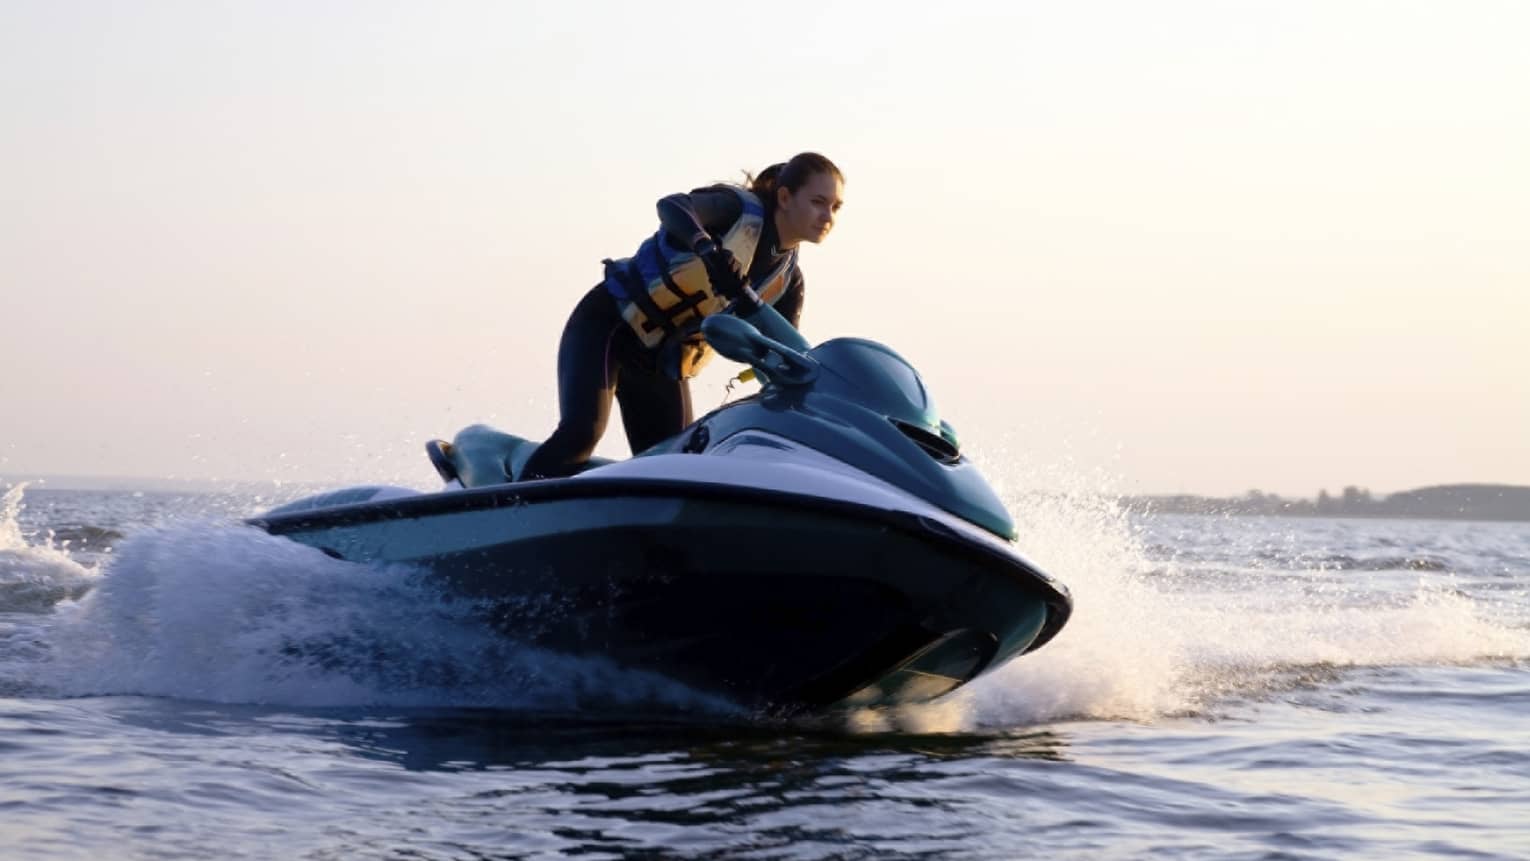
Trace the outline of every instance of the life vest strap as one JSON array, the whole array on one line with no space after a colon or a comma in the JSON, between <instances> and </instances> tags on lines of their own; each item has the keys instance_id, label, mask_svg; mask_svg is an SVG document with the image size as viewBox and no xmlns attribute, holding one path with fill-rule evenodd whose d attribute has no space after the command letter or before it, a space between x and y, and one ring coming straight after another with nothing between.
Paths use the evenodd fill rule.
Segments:
<instances>
[{"instance_id":1,"label":"life vest strap","mask_svg":"<svg viewBox=\"0 0 1530 861\"><path fill-rule=\"evenodd\" d=\"M607 257L603 262L607 279L614 279L620 283L627 295L627 300L633 302L642 312L644 319L641 324L646 333L662 328L667 335L673 336L677 330L666 313L658 307L649 294L647 288L629 268Z\"/></svg>"},{"instance_id":2,"label":"life vest strap","mask_svg":"<svg viewBox=\"0 0 1530 861\"><path fill-rule=\"evenodd\" d=\"M663 284L679 301L663 312L671 320L676 319L704 302L708 297L703 293L688 293L675 282L670 271L670 262L663 252L661 241L655 247L660 262L659 273ZM645 315L652 316L647 308L643 308Z\"/></svg>"}]
</instances>

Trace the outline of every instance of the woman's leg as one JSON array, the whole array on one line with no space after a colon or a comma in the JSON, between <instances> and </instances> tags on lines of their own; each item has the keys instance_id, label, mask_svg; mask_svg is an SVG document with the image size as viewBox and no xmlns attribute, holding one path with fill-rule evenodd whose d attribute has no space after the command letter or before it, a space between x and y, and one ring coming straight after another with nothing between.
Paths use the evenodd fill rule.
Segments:
<instances>
[{"instance_id":1,"label":"woman's leg","mask_svg":"<svg viewBox=\"0 0 1530 861\"><path fill-rule=\"evenodd\" d=\"M622 374L615 394L621 406L623 423L632 453L635 455L681 431L693 421L692 407L688 381L671 379L661 371L642 372L627 367Z\"/></svg>"},{"instance_id":2,"label":"woman's leg","mask_svg":"<svg viewBox=\"0 0 1530 861\"><path fill-rule=\"evenodd\" d=\"M618 374L613 342L625 323L620 316L614 301L602 285L597 285L577 305L566 324L559 346L558 368L560 421L552 435L534 451L517 478L526 479L563 477L576 474L584 468L606 428Z\"/></svg>"}]
</instances>

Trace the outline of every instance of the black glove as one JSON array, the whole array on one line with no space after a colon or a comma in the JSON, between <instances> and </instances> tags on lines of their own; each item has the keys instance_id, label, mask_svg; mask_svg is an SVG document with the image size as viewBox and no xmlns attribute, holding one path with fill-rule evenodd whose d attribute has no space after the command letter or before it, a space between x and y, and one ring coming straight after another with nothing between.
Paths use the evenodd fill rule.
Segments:
<instances>
[{"instance_id":1,"label":"black glove","mask_svg":"<svg viewBox=\"0 0 1530 861\"><path fill-rule=\"evenodd\" d=\"M738 300L747 287L747 275L743 267L732 252L708 239L697 243L694 251L705 267L714 290L719 294L730 300Z\"/></svg>"}]
</instances>

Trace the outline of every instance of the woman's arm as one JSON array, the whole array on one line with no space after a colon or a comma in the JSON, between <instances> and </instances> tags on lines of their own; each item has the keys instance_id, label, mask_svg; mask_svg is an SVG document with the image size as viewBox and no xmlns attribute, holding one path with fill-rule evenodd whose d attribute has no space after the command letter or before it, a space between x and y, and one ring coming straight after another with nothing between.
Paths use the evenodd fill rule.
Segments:
<instances>
[{"instance_id":1,"label":"woman's arm","mask_svg":"<svg viewBox=\"0 0 1530 861\"><path fill-rule=\"evenodd\" d=\"M658 200L657 209L661 226L675 244L692 250L700 240L724 234L743 213L743 205L735 191L722 187L708 187L694 190L688 194L679 192Z\"/></svg>"}]
</instances>

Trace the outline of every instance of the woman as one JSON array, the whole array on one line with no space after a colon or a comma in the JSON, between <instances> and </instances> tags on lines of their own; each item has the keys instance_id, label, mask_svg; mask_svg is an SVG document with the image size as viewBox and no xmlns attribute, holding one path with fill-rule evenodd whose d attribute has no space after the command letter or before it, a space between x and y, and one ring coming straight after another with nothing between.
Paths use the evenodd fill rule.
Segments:
<instances>
[{"instance_id":1,"label":"woman","mask_svg":"<svg viewBox=\"0 0 1530 861\"><path fill-rule=\"evenodd\" d=\"M800 242L820 243L829 233L842 202L843 176L832 162L817 153L801 153L750 178L748 186L716 185L662 198L658 203L660 229L629 258L606 261L605 278L580 300L564 328L558 355L560 422L551 436L531 455L518 479L563 477L583 470L607 426L613 395L618 401L631 450L635 454L679 432L693 420L688 382L710 355L699 330L702 317L730 309L743 313L769 303L796 327L803 302L804 280L795 260Z\"/></svg>"}]
</instances>

